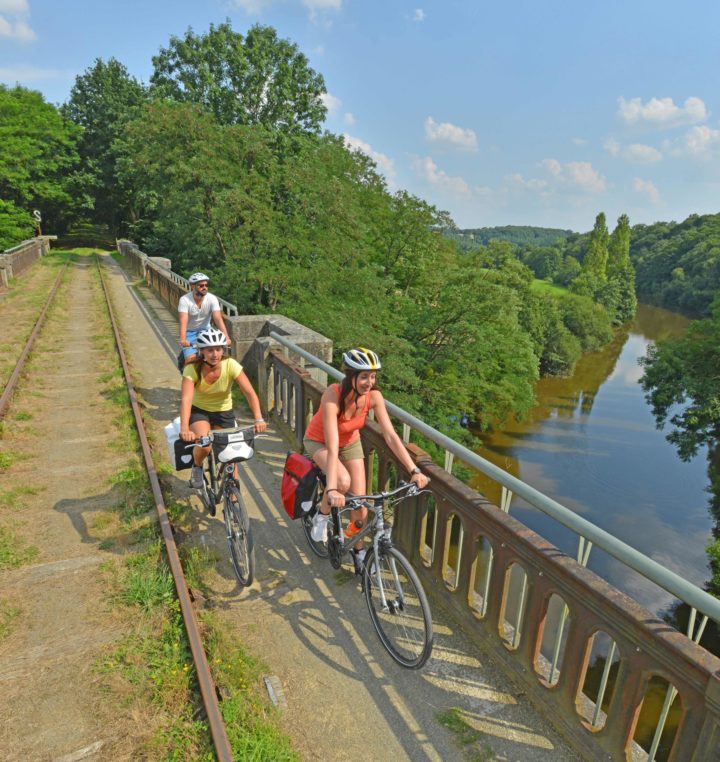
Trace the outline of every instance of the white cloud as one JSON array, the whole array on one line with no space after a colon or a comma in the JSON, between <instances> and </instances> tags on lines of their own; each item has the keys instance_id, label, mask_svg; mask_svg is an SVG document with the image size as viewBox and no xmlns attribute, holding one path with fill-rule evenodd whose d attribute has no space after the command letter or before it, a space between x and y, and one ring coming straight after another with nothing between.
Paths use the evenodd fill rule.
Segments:
<instances>
[{"instance_id":1,"label":"white cloud","mask_svg":"<svg viewBox=\"0 0 720 762\"><path fill-rule=\"evenodd\" d=\"M68 70L44 69L39 67L25 66L18 66L16 67L4 67L0 68L0 81L13 85L18 82L23 83L31 81L37 81L53 79L64 79L71 81L77 74Z\"/></svg>"},{"instance_id":2,"label":"white cloud","mask_svg":"<svg viewBox=\"0 0 720 762\"><path fill-rule=\"evenodd\" d=\"M340 10L342 6L342 0L302 0L302 4L313 12L329 10Z\"/></svg>"},{"instance_id":3,"label":"white cloud","mask_svg":"<svg viewBox=\"0 0 720 762\"><path fill-rule=\"evenodd\" d=\"M301 0L301 4L309 10L311 19L315 19L318 14L330 10L340 10L342 6L342 0ZM243 9L247 14L258 14L275 3L277 0L231 0L231 4L236 7Z\"/></svg>"},{"instance_id":4,"label":"white cloud","mask_svg":"<svg viewBox=\"0 0 720 762\"><path fill-rule=\"evenodd\" d=\"M8 38L17 40L21 42L28 42L36 39L35 33L29 25L27 20L30 10L27 0L0 0L0 37Z\"/></svg>"},{"instance_id":5,"label":"white cloud","mask_svg":"<svg viewBox=\"0 0 720 762\"><path fill-rule=\"evenodd\" d=\"M588 144L589 142L587 139L578 137L572 138L572 142L576 145L580 146L584 146Z\"/></svg>"},{"instance_id":6,"label":"white cloud","mask_svg":"<svg viewBox=\"0 0 720 762\"><path fill-rule=\"evenodd\" d=\"M658 190L652 181L646 180L636 177L633 181L633 187L636 192L647 194L650 200L654 204L660 204L660 195Z\"/></svg>"},{"instance_id":7,"label":"white cloud","mask_svg":"<svg viewBox=\"0 0 720 762\"><path fill-rule=\"evenodd\" d=\"M417 22L421 22L425 20L426 15L424 10L420 8L416 8L414 11L413 20Z\"/></svg>"},{"instance_id":8,"label":"white cloud","mask_svg":"<svg viewBox=\"0 0 720 762\"><path fill-rule=\"evenodd\" d=\"M320 98L327 110L329 116L333 116L338 113L342 105L342 100L331 94L326 92L326 93L321 94Z\"/></svg>"},{"instance_id":9,"label":"white cloud","mask_svg":"<svg viewBox=\"0 0 720 762\"><path fill-rule=\"evenodd\" d=\"M674 151L674 155L687 155L697 157L706 157L720 149L720 130L716 130L705 126L697 126L690 129L683 137Z\"/></svg>"},{"instance_id":10,"label":"white cloud","mask_svg":"<svg viewBox=\"0 0 720 762\"><path fill-rule=\"evenodd\" d=\"M641 164L651 164L661 160L662 156L661 152L654 147L643 144L630 144L624 147L619 142L611 138L605 141L604 146L605 150L613 156L621 158L630 163Z\"/></svg>"},{"instance_id":11,"label":"white cloud","mask_svg":"<svg viewBox=\"0 0 720 762\"><path fill-rule=\"evenodd\" d=\"M413 160L413 167L418 177L433 186L444 189L459 195L469 195L470 189L464 178L457 176L451 176L439 169L430 156L426 157L418 157Z\"/></svg>"},{"instance_id":12,"label":"white cloud","mask_svg":"<svg viewBox=\"0 0 720 762\"><path fill-rule=\"evenodd\" d=\"M606 140L604 144L604 148L613 156L619 156L621 148L619 142L611 138Z\"/></svg>"},{"instance_id":13,"label":"white cloud","mask_svg":"<svg viewBox=\"0 0 720 762\"><path fill-rule=\"evenodd\" d=\"M675 105L672 98L652 98L644 105L640 97L627 100L622 96L618 100L618 115L621 120L630 125L645 124L661 127L672 127L700 122L705 120L708 115L704 102L700 98L694 97L687 98L682 107Z\"/></svg>"},{"instance_id":14,"label":"white cloud","mask_svg":"<svg viewBox=\"0 0 720 762\"><path fill-rule=\"evenodd\" d=\"M355 124L356 120L352 112L346 112L343 118L345 123L349 126L351 126Z\"/></svg>"},{"instance_id":15,"label":"white cloud","mask_svg":"<svg viewBox=\"0 0 720 762\"><path fill-rule=\"evenodd\" d=\"M0 13L7 13L20 15L29 13L29 5L27 0L0 0Z\"/></svg>"},{"instance_id":16,"label":"white cloud","mask_svg":"<svg viewBox=\"0 0 720 762\"><path fill-rule=\"evenodd\" d=\"M629 161L634 163L649 164L662 160L662 154L654 147L642 144L629 144L623 152L623 157Z\"/></svg>"},{"instance_id":17,"label":"white cloud","mask_svg":"<svg viewBox=\"0 0 720 762\"><path fill-rule=\"evenodd\" d=\"M378 169L386 178L390 184L394 184L395 180L395 168L393 160L383 153L375 151L370 145L358 138L345 133L343 137L346 144L350 150L360 151L372 159L376 164Z\"/></svg>"},{"instance_id":18,"label":"white cloud","mask_svg":"<svg viewBox=\"0 0 720 762\"><path fill-rule=\"evenodd\" d=\"M564 169L564 173L570 183L587 192L594 193L600 193L606 191L606 184L604 179L592 166L590 162L569 162Z\"/></svg>"},{"instance_id":19,"label":"white cloud","mask_svg":"<svg viewBox=\"0 0 720 762\"><path fill-rule=\"evenodd\" d=\"M429 115L425 121L425 139L430 143L436 143L466 151L474 152L478 150L476 136L474 130L459 127L449 123L436 123Z\"/></svg>"},{"instance_id":20,"label":"white cloud","mask_svg":"<svg viewBox=\"0 0 720 762\"><path fill-rule=\"evenodd\" d=\"M591 162L570 162L563 164L555 159L544 159L538 164L552 176L553 183L556 187L578 189L588 193L603 193L606 189L606 181L592 166ZM541 185L530 180L525 182L525 187L532 189L543 189L550 184Z\"/></svg>"},{"instance_id":21,"label":"white cloud","mask_svg":"<svg viewBox=\"0 0 720 762\"><path fill-rule=\"evenodd\" d=\"M540 162L540 165L546 169L551 174L557 176L562 173L562 166L558 160L552 159L545 159Z\"/></svg>"},{"instance_id":22,"label":"white cloud","mask_svg":"<svg viewBox=\"0 0 720 762\"><path fill-rule=\"evenodd\" d=\"M535 178L525 179L522 174L517 173L505 176L505 181L508 186L523 190L538 191L543 191L549 187L548 181Z\"/></svg>"}]
</instances>

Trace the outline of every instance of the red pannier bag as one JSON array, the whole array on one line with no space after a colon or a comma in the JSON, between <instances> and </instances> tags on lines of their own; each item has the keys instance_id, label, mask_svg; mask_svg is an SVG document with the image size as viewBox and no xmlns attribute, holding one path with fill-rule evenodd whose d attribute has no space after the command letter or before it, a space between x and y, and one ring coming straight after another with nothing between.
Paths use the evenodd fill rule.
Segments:
<instances>
[{"instance_id":1,"label":"red pannier bag","mask_svg":"<svg viewBox=\"0 0 720 762\"><path fill-rule=\"evenodd\" d=\"M310 507L316 481L320 470L312 460L297 452L288 452L283 471L281 486L281 497L285 511L292 520L302 517Z\"/></svg>"}]
</instances>

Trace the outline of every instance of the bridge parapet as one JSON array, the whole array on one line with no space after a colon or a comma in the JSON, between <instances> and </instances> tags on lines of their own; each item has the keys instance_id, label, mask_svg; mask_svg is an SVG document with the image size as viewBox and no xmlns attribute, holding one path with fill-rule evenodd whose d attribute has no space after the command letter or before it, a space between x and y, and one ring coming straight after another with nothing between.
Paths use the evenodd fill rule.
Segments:
<instances>
[{"instance_id":1,"label":"bridge parapet","mask_svg":"<svg viewBox=\"0 0 720 762\"><path fill-rule=\"evenodd\" d=\"M429 493L403 505L395 516L394 537L422 576L425 587L473 640L479 660L490 653L528 694L535 705L587 759L629 759L708 760L717 758L720 741L720 660L568 556L432 461L427 453L410 442L408 449L430 479ZM264 354L257 371L267 395L262 401L300 446L307 422L318 406L325 387L281 352L272 349ZM379 427L371 420L362 433L370 490L391 487L407 474L385 443Z\"/></svg>"},{"instance_id":2,"label":"bridge parapet","mask_svg":"<svg viewBox=\"0 0 720 762\"><path fill-rule=\"evenodd\" d=\"M35 261L49 252L51 240L55 240L57 236L38 236L38 237L24 241L18 245L4 251L0 255L0 285L7 287L11 279L20 275L28 269Z\"/></svg>"}]
</instances>

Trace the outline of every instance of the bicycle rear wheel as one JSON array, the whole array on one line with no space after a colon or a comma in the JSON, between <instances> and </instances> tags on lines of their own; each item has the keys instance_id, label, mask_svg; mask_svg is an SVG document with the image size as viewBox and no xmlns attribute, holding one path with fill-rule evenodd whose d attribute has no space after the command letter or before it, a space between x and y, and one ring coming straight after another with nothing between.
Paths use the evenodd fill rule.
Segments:
<instances>
[{"instance_id":1,"label":"bicycle rear wheel","mask_svg":"<svg viewBox=\"0 0 720 762\"><path fill-rule=\"evenodd\" d=\"M379 558L376 559L374 549L368 549L363 568L363 589L370 616L376 631L383 645L394 660L404 667L414 669L422 667L431 655L433 643L432 619L426 595L416 574L405 557L394 547L380 549ZM384 592L386 606L383 603L380 592L380 583Z\"/></svg>"},{"instance_id":2,"label":"bicycle rear wheel","mask_svg":"<svg viewBox=\"0 0 720 762\"><path fill-rule=\"evenodd\" d=\"M227 538L233 567L239 583L243 586L249 586L254 579L255 563L254 547L249 518L242 502L238 486L231 484L226 487L224 498L224 516Z\"/></svg>"},{"instance_id":3,"label":"bicycle rear wheel","mask_svg":"<svg viewBox=\"0 0 720 762\"><path fill-rule=\"evenodd\" d=\"M313 553L319 557L324 558L328 558L328 552L327 541L317 541L313 540L311 533L313 525L313 519L319 509L324 493L323 486L318 478L313 496L311 509L300 519L308 543Z\"/></svg>"}]
</instances>

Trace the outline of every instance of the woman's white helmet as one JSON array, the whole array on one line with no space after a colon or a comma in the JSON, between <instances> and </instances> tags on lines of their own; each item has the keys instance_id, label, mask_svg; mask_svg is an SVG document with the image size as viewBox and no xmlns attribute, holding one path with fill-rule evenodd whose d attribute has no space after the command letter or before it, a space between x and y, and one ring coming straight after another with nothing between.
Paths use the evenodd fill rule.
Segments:
<instances>
[{"instance_id":1,"label":"woman's white helmet","mask_svg":"<svg viewBox=\"0 0 720 762\"><path fill-rule=\"evenodd\" d=\"M347 350L342 356L343 362L347 368L359 371L363 371L380 370L381 364L378 355L372 351L363 347Z\"/></svg>"},{"instance_id":2,"label":"woman's white helmet","mask_svg":"<svg viewBox=\"0 0 720 762\"><path fill-rule=\"evenodd\" d=\"M210 327L200 332L196 339L196 345L197 349L222 346L223 347L227 346L227 338L223 332L213 327Z\"/></svg>"},{"instance_id":3,"label":"woman's white helmet","mask_svg":"<svg viewBox=\"0 0 720 762\"><path fill-rule=\"evenodd\" d=\"M210 282L208 276L200 272L196 272L189 276L188 280L189 284L193 285L199 282L206 281Z\"/></svg>"}]
</instances>

